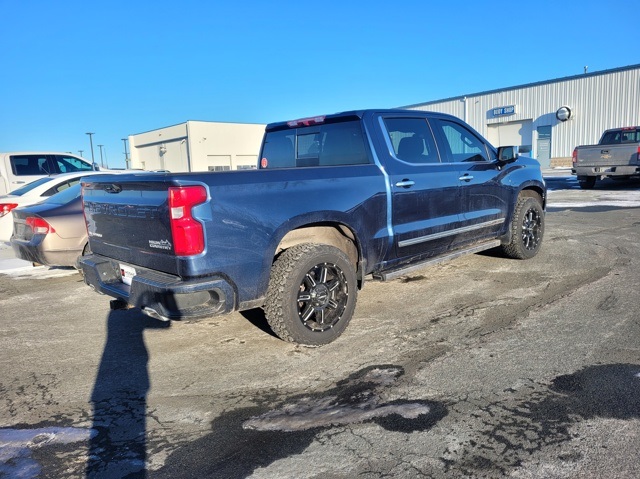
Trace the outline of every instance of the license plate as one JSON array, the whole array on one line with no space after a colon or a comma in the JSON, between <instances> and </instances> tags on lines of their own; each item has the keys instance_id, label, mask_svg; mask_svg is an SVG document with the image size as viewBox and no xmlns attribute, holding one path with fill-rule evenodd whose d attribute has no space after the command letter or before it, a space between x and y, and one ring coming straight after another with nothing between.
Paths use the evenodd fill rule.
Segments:
<instances>
[{"instance_id":1,"label":"license plate","mask_svg":"<svg viewBox=\"0 0 640 479\"><path fill-rule=\"evenodd\" d=\"M137 274L135 269L134 268L127 265L121 264L118 266L120 267L121 279L124 284L131 285L132 282L132 278Z\"/></svg>"},{"instance_id":2,"label":"license plate","mask_svg":"<svg viewBox=\"0 0 640 479\"><path fill-rule=\"evenodd\" d=\"M595 170L596 173L602 173L613 172L613 168L601 167L596 167Z\"/></svg>"}]
</instances>

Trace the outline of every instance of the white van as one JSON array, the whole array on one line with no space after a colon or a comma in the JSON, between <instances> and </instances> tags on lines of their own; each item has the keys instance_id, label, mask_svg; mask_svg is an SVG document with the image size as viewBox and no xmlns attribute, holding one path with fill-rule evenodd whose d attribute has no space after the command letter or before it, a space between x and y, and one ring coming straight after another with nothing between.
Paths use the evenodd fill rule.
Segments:
<instances>
[{"instance_id":1,"label":"white van","mask_svg":"<svg viewBox=\"0 0 640 479\"><path fill-rule=\"evenodd\" d=\"M88 161L80 157L68 153L52 152L11 152L7 153L0 153L0 195L4 195L33 181L43 177L61 173L84 171L91 171L97 169Z\"/></svg>"}]
</instances>

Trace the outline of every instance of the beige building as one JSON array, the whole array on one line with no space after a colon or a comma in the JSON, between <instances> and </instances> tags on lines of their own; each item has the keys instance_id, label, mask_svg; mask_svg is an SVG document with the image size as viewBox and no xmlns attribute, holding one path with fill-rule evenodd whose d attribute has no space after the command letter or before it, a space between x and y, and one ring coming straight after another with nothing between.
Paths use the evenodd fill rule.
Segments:
<instances>
[{"instance_id":1,"label":"beige building","mask_svg":"<svg viewBox=\"0 0 640 479\"><path fill-rule=\"evenodd\" d=\"M188 121L180 124L129 136L130 154L130 168L148 170L167 170L173 172L204 171L219 171L256 168L258 156L265 127L265 124L251 124L193 121Z\"/></svg>"}]
</instances>

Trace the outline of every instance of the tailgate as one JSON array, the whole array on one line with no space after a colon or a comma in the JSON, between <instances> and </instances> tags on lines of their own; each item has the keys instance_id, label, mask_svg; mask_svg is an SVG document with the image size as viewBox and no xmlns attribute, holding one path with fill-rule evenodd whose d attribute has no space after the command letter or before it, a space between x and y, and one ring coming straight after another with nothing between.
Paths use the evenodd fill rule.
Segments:
<instances>
[{"instance_id":1,"label":"tailgate","mask_svg":"<svg viewBox=\"0 0 640 479\"><path fill-rule=\"evenodd\" d=\"M578 148L577 162L577 166L621 166L634 165L638 164L638 144L631 145L603 145L584 147Z\"/></svg>"},{"instance_id":2,"label":"tailgate","mask_svg":"<svg viewBox=\"0 0 640 479\"><path fill-rule=\"evenodd\" d=\"M168 190L174 184L162 177L154 180L130 179L121 175L104 176L99 179L83 182L83 195L84 209L91 251L94 253L127 263L151 268L175 274L177 268L175 259L169 215Z\"/></svg>"}]
</instances>

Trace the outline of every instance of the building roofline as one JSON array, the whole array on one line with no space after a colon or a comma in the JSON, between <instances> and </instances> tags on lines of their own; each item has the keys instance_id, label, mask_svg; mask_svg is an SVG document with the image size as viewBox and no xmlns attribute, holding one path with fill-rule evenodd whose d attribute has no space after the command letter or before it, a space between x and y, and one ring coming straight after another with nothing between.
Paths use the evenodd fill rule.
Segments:
<instances>
[{"instance_id":1,"label":"building roofline","mask_svg":"<svg viewBox=\"0 0 640 479\"><path fill-rule=\"evenodd\" d=\"M411 108L441 103L450 101L459 100L491 94L521 89L562 82L579 79L598 76L630 70L636 69L640 69L640 64L636 64L623 67L575 75L548 80L536 82L498 89L484 91L475 93L456 96L443 99L424 102L403 106L397 108Z\"/></svg>"},{"instance_id":2,"label":"building roofline","mask_svg":"<svg viewBox=\"0 0 640 479\"><path fill-rule=\"evenodd\" d=\"M129 136L133 136L145 134L165 129L188 124L196 122L201 123L224 124L250 125L260 126L264 126L267 124L261 123L234 122L217 121L199 120L187 120L176 124L155 128L154 129L128 135Z\"/></svg>"}]
</instances>

